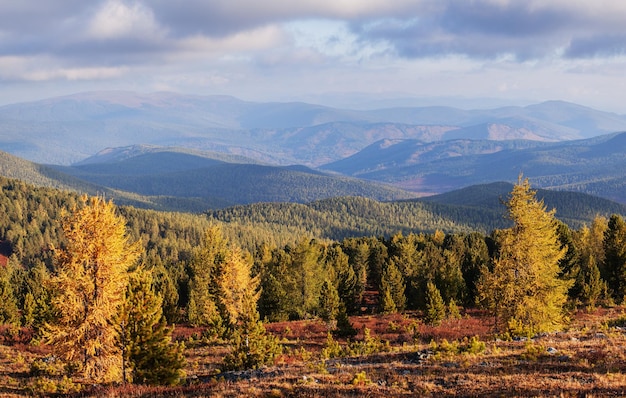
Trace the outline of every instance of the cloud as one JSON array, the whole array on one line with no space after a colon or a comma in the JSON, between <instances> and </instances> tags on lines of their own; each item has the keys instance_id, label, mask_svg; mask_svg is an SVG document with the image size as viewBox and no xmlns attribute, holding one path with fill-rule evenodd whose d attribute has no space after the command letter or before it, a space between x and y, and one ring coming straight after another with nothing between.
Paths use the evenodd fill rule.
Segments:
<instances>
[{"instance_id":1,"label":"cloud","mask_svg":"<svg viewBox=\"0 0 626 398\"><path fill-rule=\"evenodd\" d=\"M579 37L572 40L564 53L565 57L576 58L609 57L626 55L626 34L613 34L603 35L601 34L588 37Z\"/></svg>"},{"instance_id":2,"label":"cloud","mask_svg":"<svg viewBox=\"0 0 626 398\"><path fill-rule=\"evenodd\" d=\"M402 57L415 58L457 54L479 58L496 58L506 55L513 55L517 60L539 59L553 56L564 51L571 56L585 57L600 54L608 55L622 52L615 35L623 30L623 22L626 18L626 7L607 0L600 0L592 3L579 0L561 1L470 0L466 1L438 0L430 2L430 7L423 6L417 12L401 17L352 21L351 28L360 37L362 42L385 41Z\"/></svg>"},{"instance_id":3,"label":"cloud","mask_svg":"<svg viewBox=\"0 0 626 398\"><path fill-rule=\"evenodd\" d=\"M126 4L119 0L109 0L99 9L90 22L87 33L96 40L116 39L133 37L134 38L148 38L156 36L158 37L166 34L166 30L162 30L155 21L153 13L151 9L139 3Z\"/></svg>"},{"instance_id":4,"label":"cloud","mask_svg":"<svg viewBox=\"0 0 626 398\"><path fill-rule=\"evenodd\" d=\"M380 15L401 15L406 10L420 3L420 0L305 0L286 2L282 0L267 0L263 1L253 0L188 0L183 3L166 0L153 0L149 3L160 22L172 29L173 34L182 36L199 34L218 37L230 35L237 31L253 29L270 24L280 23L297 20L322 19L351 20L357 18L374 18Z\"/></svg>"},{"instance_id":5,"label":"cloud","mask_svg":"<svg viewBox=\"0 0 626 398\"><path fill-rule=\"evenodd\" d=\"M187 52L193 42L203 42L213 48L221 47L227 53L230 43L237 43L237 38L271 29L291 33L284 26L325 20L345 26L353 37L342 43L344 54L368 53L362 49L390 49L395 55L406 58L423 58L454 55L491 60L508 54L521 61L563 55L574 58L618 55L623 53L623 22L626 18L626 3L609 0L554 0L548 1L532 0L302 0L297 2L245 0L102 0L98 1L66 0L49 1L21 0L0 0L0 55L28 55L44 54L61 57L80 64L118 63L157 62L160 56L171 58L178 51ZM311 49L324 54L324 44L329 48L334 44L328 41ZM301 46L305 41L294 39L292 44ZM232 51L239 52L242 46L237 44ZM275 41L284 46L285 39ZM326 32L310 33L323 36Z\"/></svg>"},{"instance_id":6,"label":"cloud","mask_svg":"<svg viewBox=\"0 0 626 398\"><path fill-rule=\"evenodd\" d=\"M303 0L296 1L270 0L57 0L0 0L0 80L21 88L34 81L33 92L39 92L43 82L50 82L49 86L74 82L71 91L83 90L90 83L142 90L166 87L187 91L210 92L214 89L229 94L244 96L256 91L256 98L275 93L339 91L407 91L427 96L444 92L454 96L462 90L484 96L499 89L511 95L546 98L558 89L557 82L567 87L580 86L579 92L589 92L589 88L602 87L615 91L626 55L626 2L614 0Z\"/></svg>"}]
</instances>

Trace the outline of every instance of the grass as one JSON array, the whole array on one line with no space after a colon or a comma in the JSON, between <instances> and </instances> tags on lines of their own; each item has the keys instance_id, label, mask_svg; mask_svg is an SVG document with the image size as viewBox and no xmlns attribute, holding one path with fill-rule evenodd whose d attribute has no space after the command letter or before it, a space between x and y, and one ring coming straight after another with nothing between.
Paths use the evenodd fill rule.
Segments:
<instances>
[{"instance_id":1,"label":"grass","mask_svg":"<svg viewBox=\"0 0 626 398\"><path fill-rule=\"evenodd\" d=\"M542 335L526 341L497 340L490 332L491 320L478 311L458 320L450 320L437 327L425 326L414 314L354 317L352 321L360 333L353 339L329 338L325 324L317 321L284 322L267 325L268 330L280 337L288 349L275 366L249 371L219 373L217 369L228 348L223 345L205 345L193 336L201 336L201 330L178 328L175 336L187 342L187 373L189 377L185 384L177 387L119 386L84 386L79 381L62 377L55 365L48 362L49 354L45 347L29 345L19 338L28 332L6 334L0 346L0 396L16 397L36 395L142 397L227 397L238 396L261 397L323 397L479 396L483 397L522 396L596 397L622 394L626 389L626 332L612 320L623 317L621 309L604 309L589 313L581 312L576 315L567 331ZM323 350L332 344L334 355L325 355Z\"/></svg>"}]
</instances>

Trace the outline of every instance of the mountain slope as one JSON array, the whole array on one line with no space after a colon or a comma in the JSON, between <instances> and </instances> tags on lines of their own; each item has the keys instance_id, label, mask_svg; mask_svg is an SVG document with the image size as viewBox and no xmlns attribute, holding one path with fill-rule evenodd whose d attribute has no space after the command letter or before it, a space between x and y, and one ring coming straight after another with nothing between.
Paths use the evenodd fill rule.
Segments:
<instances>
[{"instance_id":1,"label":"mountain slope","mask_svg":"<svg viewBox=\"0 0 626 398\"><path fill-rule=\"evenodd\" d=\"M111 163L79 165L68 167L57 167L58 170L94 184L146 196L165 196L189 198L209 198L233 205L257 202L307 202L335 196L355 195L387 200L412 197L409 193L380 184L370 183L356 179L328 175L303 167L282 167L221 162L183 153L165 151L145 154Z\"/></svg>"},{"instance_id":2,"label":"mountain slope","mask_svg":"<svg viewBox=\"0 0 626 398\"><path fill-rule=\"evenodd\" d=\"M427 143L414 140L382 141L347 159L326 165L322 169L376 181L392 182L398 186L424 193L440 193L471 185L500 181L514 182L521 172L537 187L584 192L626 203L625 177L626 163L626 133L618 133L581 140L550 143L532 141L489 141L455 140Z\"/></svg>"},{"instance_id":3,"label":"mountain slope","mask_svg":"<svg viewBox=\"0 0 626 398\"><path fill-rule=\"evenodd\" d=\"M626 205L596 196L578 192L548 190L550 189L536 189L536 198L543 201L548 209L556 209L556 217L574 228L579 228L582 224L590 222L597 215L608 217L612 214L626 214ZM494 211L501 214L505 214L505 208L504 204L513 188L513 184L506 182L495 182L495 183L475 185L441 194L419 199L420 202L477 209L485 211Z\"/></svg>"},{"instance_id":4,"label":"mountain slope","mask_svg":"<svg viewBox=\"0 0 626 398\"><path fill-rule=\"evenodd\" d=\"M414 200L387 202L380 202L369 199L353 197L334 198L305 204L273 203L260 203L211 211L208 216L217 220L260 225L279 225L311 231L315 236L337 239L356 236L391 236L398 232L405 234L413 232L432 232L438 229L448 233L464 233L475 231L490 233L495 229L510 227L510 221L505 218L506 209L501 200L506 198L512 189L513 184L501 182L491 184L479 185L433 197ZM543 200L549 209L556 208L556 217L573 228L579 228L585 224L589 225L596 215L608 217L612 214L626 214L626 206L603 199L580 193L543 190L538 190L537 197Z\"/></svg>"}]
</instances>

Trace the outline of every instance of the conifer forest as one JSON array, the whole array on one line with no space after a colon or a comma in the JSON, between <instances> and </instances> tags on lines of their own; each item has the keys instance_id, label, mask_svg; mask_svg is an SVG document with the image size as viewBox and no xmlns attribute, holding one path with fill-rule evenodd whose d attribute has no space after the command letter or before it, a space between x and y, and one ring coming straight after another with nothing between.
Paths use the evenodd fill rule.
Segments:
<instances>
[{"instance_id":1,"label":"conifer forest","mask_svg":"<svg viewBox=\"0 0 626 398\"><path fill-rule=\"evenodd\" d=\"M463 396L610 395L626 389L626 313L622 310L626 293L626 222L622 215L596 216L590 223L573 227L560 220L536 195L528 180L520 177L503 206L507 226L487 232L436 225L384 234L355 227L353 237L343 229L339 238L330 238L300 225L219 219L213 214L162 212L114 204L105 198L31 186L19 180L1 178L0 213L0 395L147 396ZM345 209L345 215L367 212L367 201ZM407 217L402 212L390 213L386 219ZM320 215L319 225L333 224Z\"/></svg>"}]
</instances>

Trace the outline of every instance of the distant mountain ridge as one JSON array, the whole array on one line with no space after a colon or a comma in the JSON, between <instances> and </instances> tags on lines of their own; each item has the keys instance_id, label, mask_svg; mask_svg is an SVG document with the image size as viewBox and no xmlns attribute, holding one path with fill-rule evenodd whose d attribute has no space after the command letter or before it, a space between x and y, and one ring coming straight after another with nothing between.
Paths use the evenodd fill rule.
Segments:
<instances>
[{"instance_id":1,"label":"distant mountain ridge","mask_svg":"<svg viewBox=\"0 0 626 398\"><path fill-rule=\"evenodd\" d=\"M113 91L85 93L33 102L0 106L0 149L20 157L39 163L67 165L81 161L106 148L139 145L173 146L240 155L260 161L280 165L299 163L309 166L316 166L337 161L354 154L381 139L413 139L428 142L452 139L482 139L495 140L528 139L548 142L587 138L618 131L626 131L626 116L597 110L561 101L551 101L524 107L512 106L487 110L465 110L448 107L420 107L379 109L370 111L341 109L306 103L261 103L244 101L228 96L197 96L166 93L139 94L130 92Z\"/></svg>"},{"instance_id":2,"label":"distant mountain ridge","mask_svg":"<svg viewBox=\"0 0 626 398\"><path fill-rule=\"evenodd\" d=\"M329 175L300 165L288 166L272 166L258 164L254 162L238 163L223 154L200 153L179 148L136 147L109 151L99 164L93 159L80 165L68 166L52 166L40 165L0 152L0 170L5 177L16 178L32 184L105 196L114 199L117 203L157 209L197 212L241 204L260 202L294 202L303 203L338 196L356 195L379 200L391 200L413 198L415 194L382 184L364 181L353 178ZM237 156L236 160L245 160Z\"/></svg>"},{"instance_id":3,"label":"distant mountain ridge","mask_svg":"<svg viewBox=\"0 0 626 398\"><path fill-rule=\"evenodd\" d=\"M416 140L379 141L351 157L323 166L322 169L374 181L384 181L403 188L426 194L436 194L468 186L496 181L515 181L520 173L529 178L534 187L583 192L626 204L626 133L615 133L582 140L555 142L543 142L522 140L506 141L474 140L461 139L428 143Z\"/></svg>"}]
</instances>

